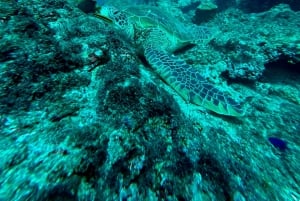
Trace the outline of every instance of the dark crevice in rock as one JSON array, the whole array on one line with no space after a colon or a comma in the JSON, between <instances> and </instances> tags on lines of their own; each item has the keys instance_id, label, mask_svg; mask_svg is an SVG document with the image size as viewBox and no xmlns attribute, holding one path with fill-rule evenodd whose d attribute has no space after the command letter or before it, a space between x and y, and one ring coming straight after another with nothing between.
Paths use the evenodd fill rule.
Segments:
<instances>
[{"instance_id":1,"label":"dark crevice in rock","mask_svg":"<svg viewBox=\"0 0 300 201\"><path fill-rule=\"evenodd\" d=\"M294 81L295 81L299 82L300 78L300 63L292 63L287 59L280 59L280 60L272 62L269 63L265 65L266 68L263 76L262 81L266 82L277 83L290 83Z\"/></svg>"}]
</instances>

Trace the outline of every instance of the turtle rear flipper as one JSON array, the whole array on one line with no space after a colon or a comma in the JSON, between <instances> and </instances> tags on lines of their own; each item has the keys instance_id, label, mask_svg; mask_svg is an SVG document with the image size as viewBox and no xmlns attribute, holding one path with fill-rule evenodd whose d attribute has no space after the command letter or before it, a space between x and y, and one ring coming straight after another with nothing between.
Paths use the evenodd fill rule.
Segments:
<instances>
[{"instance_id":1,"label":"turtle rear flipper","mask_svg":"<svg viewBox=\"0 0 300 201\"><path fill-rule=\"evenodd\" d=\"M168 55L165 51L148 46L149 47L145 47L145 55L146 59L149 63L166 83L167 83L181 95L184 99L193 104L202 106L206 108L219 114L231 116L243 116L243 110L240 104L231 98L226 96L224 93L216 88L202 77L198 71L191 66L187 64L182 60L176 57Z\"/></svg>"}]
</instances>

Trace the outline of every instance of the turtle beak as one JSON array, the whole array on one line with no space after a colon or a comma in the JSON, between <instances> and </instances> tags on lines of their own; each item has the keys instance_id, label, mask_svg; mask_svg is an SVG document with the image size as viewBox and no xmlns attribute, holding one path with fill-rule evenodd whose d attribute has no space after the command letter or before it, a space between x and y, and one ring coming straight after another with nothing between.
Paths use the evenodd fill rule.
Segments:
<instances>
[{"instance_id":1,"label":"turtle beak","mask_svg":"<svg viewBox=\"0 0 300 201\"><path fill-rule=\"evenodd\" d=\"M101 15L101 7L97 7L96 12L95 11L94 16L108 23L113 23L113 20L103 15Z\"/></svg>"}]
</instances>

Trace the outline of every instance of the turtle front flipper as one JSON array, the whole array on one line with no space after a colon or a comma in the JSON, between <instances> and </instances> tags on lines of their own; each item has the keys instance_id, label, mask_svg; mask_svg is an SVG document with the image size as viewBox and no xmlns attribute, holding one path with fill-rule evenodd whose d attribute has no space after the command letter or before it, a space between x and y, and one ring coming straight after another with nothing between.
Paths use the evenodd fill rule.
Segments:
<instances>
[{"instance_id":1,"label":"turtle front flipper","mask_svg":"<svg viewBox=\"0 0 300 201\"><path fill-rule=\"evenodd\" d=\"M184 99L193 104L202 106L206 108L219 114L231 116L243 116L243 111L241 105L231 98L226 96L224 93L216 88L202 77L198 71L178 58L168 55L165 51L154 48L151 46L147 46L149 47L145 47L145 57L149 63L161 77L161 78L181 95Z\"/></svg>"},{"instance_id":2,"label":"turtle front flipper","mask_svg":"<svg viewBox=\"0 0 300 201\"><path fill-rule=\"evenodd\" d=\"M186 36L188 36L190 41L194 41L195 43L199 44L199 42L206 43L210 41L215 35L217 32L218 31L214 28L210 27L210 28L203 26L190 26L192 27L188 27L184 30L186 30Z\"/></svg>"}]
</instances>

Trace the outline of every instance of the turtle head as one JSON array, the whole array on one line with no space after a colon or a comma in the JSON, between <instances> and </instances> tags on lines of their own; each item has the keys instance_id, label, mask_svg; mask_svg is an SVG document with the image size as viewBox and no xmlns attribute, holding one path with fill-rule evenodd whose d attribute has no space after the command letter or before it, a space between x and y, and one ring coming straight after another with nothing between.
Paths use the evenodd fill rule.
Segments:
<instances>
[{"instance_id":1,"label":"turtle head","mask_svg":"<svg viewBox=\"0 0 300 201\"><path fill-rule=\"evenodd\" d=\"M95 12L94 15L98 18L108 23L114 23L114 13L116 9L114 7L106 6L100 6L98 7L97 7Z\"/></svg>"},{"instance_id":2,"label":"turtle head","mask_svg":"<svg viewBox=\"0 0 300 201\"><path fill-rule=\"evenodd\" d=\"M112 6L100 6L99 8L98 6L94 15L99 18L106 22L111 24L111 23L121 28L127 25L128 25L127 17L126 17L125 13Z\"/></svg>"},{"instance_id":3,"label":"turtle head","mask_svg":"<svg viewBox=\"0 0 300 201\"><path fill-rule=\"evenodd\" d=\"M118 10L118 9L112 6L100 6L102 7L97 7L96 11L94 14L96 17L110 24L112 24L118 29L122 31L127 37L131 39L133 37L134 33L133 24L129 22L129 20L126 12Z\"/></svg>"}]
</instances>

